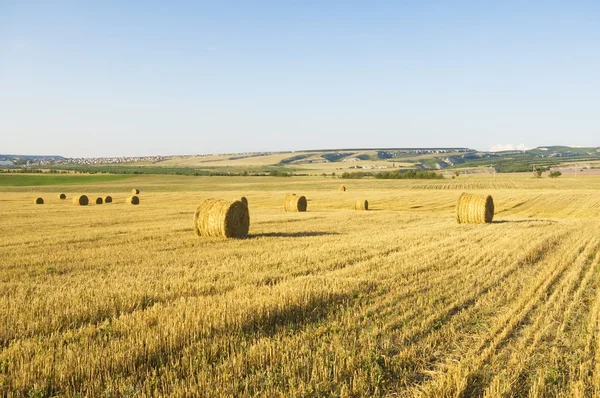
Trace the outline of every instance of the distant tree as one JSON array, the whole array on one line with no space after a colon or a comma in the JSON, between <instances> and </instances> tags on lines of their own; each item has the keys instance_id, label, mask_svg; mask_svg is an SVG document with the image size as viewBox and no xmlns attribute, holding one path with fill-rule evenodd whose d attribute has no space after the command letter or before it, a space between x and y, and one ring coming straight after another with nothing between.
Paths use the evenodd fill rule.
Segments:
<instances>
[{"instance_id":1,"label":"distant tree","mask_svg":"<svg viewBox=\"0 0 600 398\"><path fill-rule=\"evenodd\" d=\"M534 177L539 178L541 178L543 171L544 170L535 170L533 171Z\"/></svg>"},{"instance_id":2,"label":"distant tree","mask_svg":"<svg viewBox=\"0 0 600 398\"><path fill-rule=\"evenodd\" d=\"M562 175L563 174L559 171L558 170L550 172L549 177L554 178L556 178Z\"/></svg>"}]
</instances>

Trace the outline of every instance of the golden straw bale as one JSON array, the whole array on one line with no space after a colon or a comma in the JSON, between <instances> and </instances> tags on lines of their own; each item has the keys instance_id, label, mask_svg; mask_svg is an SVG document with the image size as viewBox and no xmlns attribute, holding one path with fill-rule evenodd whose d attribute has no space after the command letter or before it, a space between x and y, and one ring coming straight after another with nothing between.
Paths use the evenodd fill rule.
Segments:
<instances>
[{"instance_id":1,"label":"golden straw bale","mask_svg":"<svg viewBox=\"0 0 600 398\"><path fill-rule=\"evenodd\" d=\"M240 200L236 201L229 201L214 199L206 199L197 209L194 215L194 231L197 236L211 237L242 238L247 237L250 223L248 208L249 207Z\"/></svg>"},{"instance_id":2,"label":"golden straw bale","mask_svg":"<svg viewBox=\"0 0 600 398\"><path fill-rule=\"evenodd\" d=\"M132 196L128 198L127 198L126 202L129 204L134 205L139 205L140 201L138 196Z\"/></svg>"},{"instance_id":3,"label":"golden straw bale","mask_svg":"<svg viewBox=\"0 0 600 398\"><path fill-rule=\"evenodd\" d=\"M85 195L78 195L80 196L75 196L73 200L73 204L80 206L87 206L89 202L89 200L87 196Z\"/></svg>"},{"instance_id":4,"label":"golden straw bale","mask_svg":"<svg viewBox=\"0 0 600 398\"><path fill-rule=\"evenodd\" d=\"M341 186L337 189L340 191L346 191L346 187L343 185L339 185Z\"/></svg>"},{"instance_id":5,"label":"golden straw bale","mask_svg":"<svg viewBox=\"0 0 600 398\"><path fill-rule=\"evenodd\" d=\"M287 193L284 199L284 210L287 211L285 212L290 211L290 202L293 196L295 196L295 194L293 193Z\"/></svg>"},{"instance_id":6,"label":"golden straw bale","mask_svg":"<svg viewBox=\"0 0 600 398\"><path fill-rule=\"evenodd\" d=\"M111 196L106 196L104 199L104 203L112 203L112 201L113 201Z\"/></svg>"},{"instance_id":7,"label":"golden straw bale","mask_svg":"<svg viewBox=\"0 0 600 398\"><path fill-rule=\"evenodd\" d=\"M98 197L95 202L97 204L103 204L103 199L102 197Z\"/></svg>"},{"instance_id":8,"label":"golden straw bale","mask_svg":"<svg viewBox=\"0 0 600 398\"><path fill-rule=\"evenodd\" d=\"M240 201L246 205L247 207L248 205L248 201L246 197L241 197Z\"/></svg>"},{"instance_id":9,"label":"golden straw bale","mask_svg":"<svg viewBox=\"0 0 600 398\"><path fill-rule=\"evenodd\" d=\"M131 193L134 195L136 195L140 194L140 190L138 189L132 189Z\"/></svg>"},{"instance_id":10,"label":"golden straw bale","mask_svg":"<svg viewBox=\"0 0 600 398\"><path fill-rule=\"evenodd\" d=\"M61 200L65 200L66 199L66 195L63 193L62 192L59 196L60 201Z\"/></svg>"},{"instance_id":11,"label":"golden straw bale","mask_svg":"<svg viewBox=\"0 0 600 398\"><path fill-rule=\"evenodd\" d=\"M456 211L456 221L459 223L474 223L476 224L491 223L494 215L494 205L493 198L489 195L479 195L464 193L462 193L457 200Z\"/></svg>"},{"instance_id":12,"label":"golden straw bale","mask_svg":"<svg viewBox=\"0 0 600 398\"><path fill-rule=\"evenodd\" d=\"M366 200L356 200L354 205L354 209L357 210L368 210L368 201Z\"/></svg>"},{"instance_id":13,"label":"golden straw bale","mask_svg":"<svg viewBox=\"0 0 600 398\"><path fill-rule=\"evenodd\" d=\"M284 200L284 210L287 212L303 212L307 210L307 199L303 196L298 196L294 194L287 194Z\"/></svg>"},{"instance_id":14,"label":"golden straw bale","mask_svg":"<svg viewBox=\"0 0 600 398\"><path fill-rule=\"evenodd\" d=\"M44 204L44 202L43 198L39 197L34 200L34 204Z\"/></svg>"}]
</instances>

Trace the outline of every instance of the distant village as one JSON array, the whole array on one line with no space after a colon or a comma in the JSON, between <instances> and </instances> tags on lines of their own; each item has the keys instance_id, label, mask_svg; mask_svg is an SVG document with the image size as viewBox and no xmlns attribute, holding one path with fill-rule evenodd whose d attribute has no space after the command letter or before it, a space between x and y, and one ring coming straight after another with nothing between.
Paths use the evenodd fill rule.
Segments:
<instances>
[{"instance_id":1,"label":"distant village","mask_svg":"<svg viewBox=\"0 0 600 398\"><path fill-rule=\"evenodd\" d=\"M97 158L75 158L53 157L18 157L4 156L0 157L0 164L7 165L22 165L28 167L49 167L59 165L88 165L111 164L145 162L157 162L166 159L166 157L155 155L157 156L133 157L119 157Z\"/></svg>"}]
</instances>

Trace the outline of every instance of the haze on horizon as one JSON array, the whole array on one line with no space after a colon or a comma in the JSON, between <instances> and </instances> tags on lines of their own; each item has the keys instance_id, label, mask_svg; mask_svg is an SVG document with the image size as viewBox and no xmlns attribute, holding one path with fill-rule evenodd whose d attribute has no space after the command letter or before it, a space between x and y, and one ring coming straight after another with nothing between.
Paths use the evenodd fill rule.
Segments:
<instances>
[{"instance_id":1,"label":"haze on horizon","mask_svg":"<svg viewBox=\"0 0 600 398\"><path fill-rule=\"evenodd\" d=\"M548 145L598 146L600 95L600 3L593 1L474 2L426 1L411 4L407 2L326 2L308 1L293 5L270 1L221 3L181 1L165 3L143 2L83 4L75 1L23 2L10 0L0 3L0 153L60 155L70 157L130 156L269 151L335 148L417 147L467 147L486 151L498 145L525 148Z\"/></svg>"}]
</instances>

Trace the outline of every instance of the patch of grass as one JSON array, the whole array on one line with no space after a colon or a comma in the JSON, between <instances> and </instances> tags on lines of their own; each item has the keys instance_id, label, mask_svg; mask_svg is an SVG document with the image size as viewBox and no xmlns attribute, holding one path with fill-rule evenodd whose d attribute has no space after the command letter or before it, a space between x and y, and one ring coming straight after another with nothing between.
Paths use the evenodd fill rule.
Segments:
<instances>
[{"instance_id":1,"label":"patch of grass","mask_svg":"<svg viewBox=\"0 0 600 398\"><path fill-rule=\"evenodd\" d=\"M130 175L83 175L69 174L71 175L43 174L26 175L20 174L2 174L0 177L0 186L41 186L64 185L95 184L95 183L110 182L122 180L133 177Z\"/></svg>"}]
</instances>

